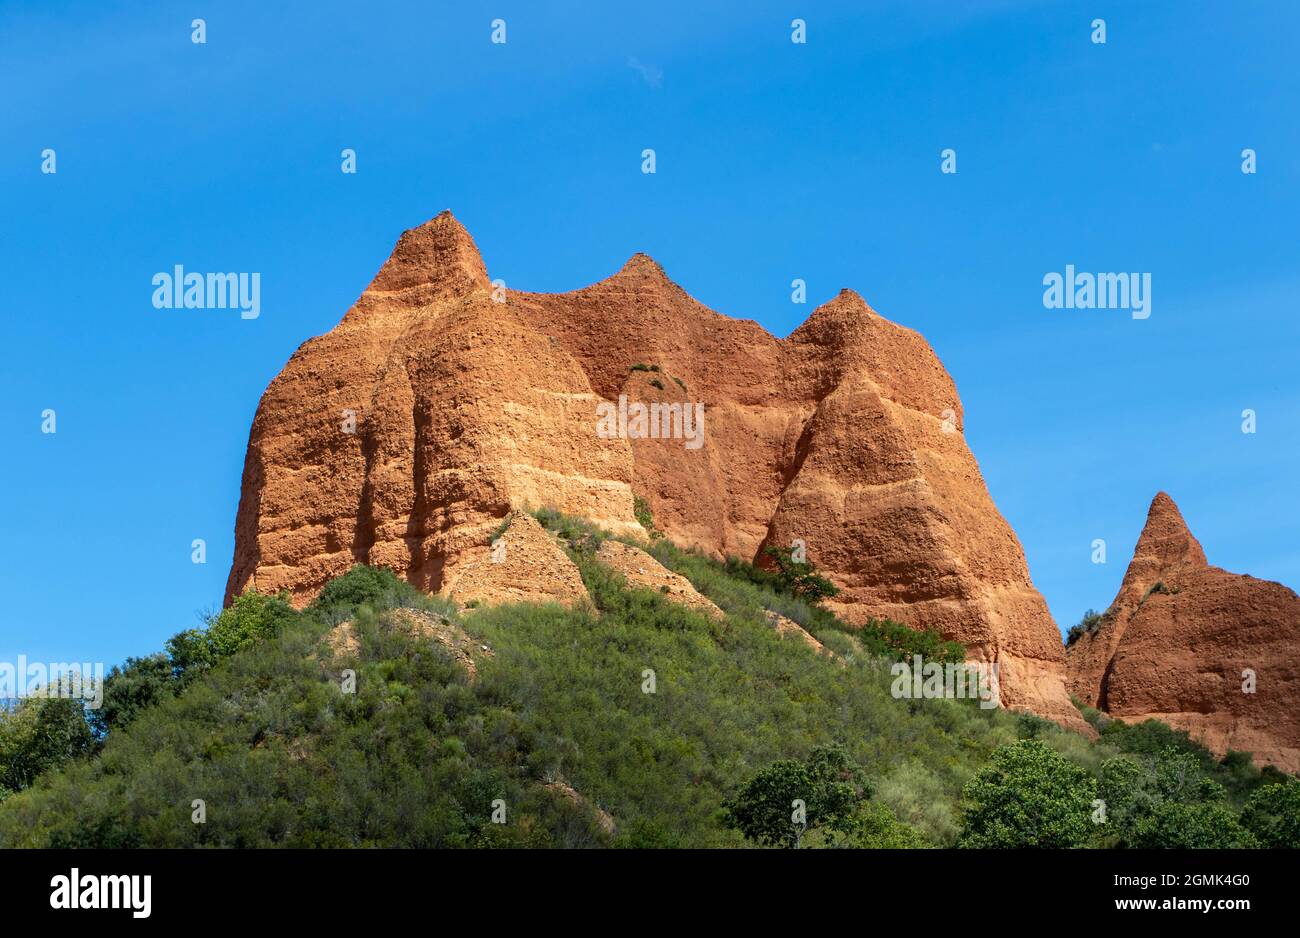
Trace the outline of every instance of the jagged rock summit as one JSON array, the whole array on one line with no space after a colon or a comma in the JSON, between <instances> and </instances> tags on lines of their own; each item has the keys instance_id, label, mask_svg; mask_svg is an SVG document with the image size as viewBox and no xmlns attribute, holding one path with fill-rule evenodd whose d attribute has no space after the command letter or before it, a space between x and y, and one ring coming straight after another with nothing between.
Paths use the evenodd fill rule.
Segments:
<instances>
[{"instance_id":1,"label":"jagged rock summit","mask_svg":"<svg viewBox=\"0 0 1300 938\"><path fill-rule=\"evenodd\" d=\"M1173 500L1162 491L1152 501L1145 526L1115 600L1094 632L1082 634L1067 650L1070 687L1080 699L1128 722L1156 718L1189 733L1220 756L1228 749L1251 751L1259 760L1291 772L1300 771L1300 709L1294 704L1300 691L1300 597L1283 585L1212 567ZM1245 692L1247 670L1255 674L1254 693Z\"/></svg>"},{"instance_id":2,"label":"jagged rock summit","mask_svg":"<svg viewBox=\"0 0 1300 938\"><path fill-rule=\"evenodd\" d=\"M1031 580L1019 542L992 502L962 434L962 408L953 382L922 336L880 317L858 294L844 290L783 341L751 321L728 318L696 302L649 257L637 253L613 277L569 293L496 292L469 233L446 212L401 236L391 256L336 329L303 344L263 395L250 433L227 599L247 588L289 591L301 603L356 561L392 567L424 590L439 591L455 580L458 566L475 561L506 514L524 506L551 506L620 533L645 535L634 513L634 494L647 499L660 530L684 546L753 560L765 546L804 542L809 558L843 589L831 607L851 622L886 616L962 641L972 659L999 663L1003 702L1084 729L1066 693L1060 635ZM627 411L654 405L661 420L643 437ZM620 415L599 423L598 407Z\"/></svg>"}]
</instances>

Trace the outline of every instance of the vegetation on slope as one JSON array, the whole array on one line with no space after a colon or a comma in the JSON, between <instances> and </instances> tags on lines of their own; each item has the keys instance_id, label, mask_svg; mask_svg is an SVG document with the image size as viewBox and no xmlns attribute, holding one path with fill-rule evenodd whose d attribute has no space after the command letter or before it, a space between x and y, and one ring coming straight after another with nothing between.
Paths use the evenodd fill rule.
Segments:
<instances>
[{"instance_id":1,"label":"vegetation on slope","mask_svg":"<svg viewBox=\"0 0 1300 938\"><path fill-rule=\"evenodd\" d=\"M173 637L163 654L129 661L106 681L104 707L87 724L71 702L29 700L0 717L0 809L0 846L738 846L750 843L813 846L949 846L1296 845L1298 784L1235 753L1221 761L1160 723L1131 727L1085 712L1102 733L1096 744L1031 716L981 709L976 701L894 699L890 663L917 655L950 660L961 648L890 622L855 630L785 588L778 574L700 557L659 538L648 549L726 611L719 622L626 582L593 556L603 533L578 520L539 511L577 563L593 602L578 610L547 604L465 610L420 593L388 571L359 566L333 582L301 613L280 597L246 594L204 626ZM397 613L408 608L446 618L492 651L473 682L441 645L400 627ZM832 658L774 633L767 609L796 620L840 657ZM330 630L350 622L359 649L341 658L330 648ZM781 831L794 792L807 789L802 829ZM1098 796L1108 803L1107 823L1094 819Z\"/></svg>"}]
</instances>

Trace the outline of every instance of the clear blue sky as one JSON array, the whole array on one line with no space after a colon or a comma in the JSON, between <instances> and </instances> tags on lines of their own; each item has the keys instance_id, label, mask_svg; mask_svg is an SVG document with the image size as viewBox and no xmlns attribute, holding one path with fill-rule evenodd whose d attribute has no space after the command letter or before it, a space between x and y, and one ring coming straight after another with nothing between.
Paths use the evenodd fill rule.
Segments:
<instances>
[{"instance_id":1,"label":"clear blue sky","mask_svg":"<svg viewBox=\"0 0 1300 938\"><path fill-rule=\"evenodd\" d=\"M0 659L116 661L153 650L222 599L249 425L261 392L302 340L331 328L368 282L402 230L450 207L475 236L491 274L525 290L571 290L611 274L633 252L646 251L701 302L784 335L842 287L854 287L883 315L923 332L955 378L967 412L967 435L996 502L1023 541L1034 579L1063 629L1113 597L1154 492L1170 491L1216 565L1300 587L1300 379L1300 237L1300 5L1293 2L813 2L657 3L205 2L197 3L10 2L0 5L0 270L3 274L3 535L0 539ZM154 310L150 277L179 262L196 271L260 271L263 313L250 322L229 311ZM1152 273L1153 315L1043 308L1042 277L1065 268ZM809 305L790 304L792 278L808 281ZM207 18L207 45L190 43L191 17ZM807 19L807 45L789 42L791 18ZM492 18L507 19L507 44L489 43ZM957 150L958 174L941 175L939 152ZM639 172L643 147L658 151L657 175ZM339 172L342 148L357 150L359 173ZM1092 18L1107 19L1107 44L1089 42ZM208 564L190 563L192 539L207 539ZM1109 563L1090 563L1092 539L1108 541ZM1258 174L1239 171L1244 147L1258 151ZM40 152L56 149L58 174L40 173ZM1240 433L1242 409L1258 411L1258 433ZM40 433L43 409L57 410L58 434Z\"/></svg>"}]
</instances>

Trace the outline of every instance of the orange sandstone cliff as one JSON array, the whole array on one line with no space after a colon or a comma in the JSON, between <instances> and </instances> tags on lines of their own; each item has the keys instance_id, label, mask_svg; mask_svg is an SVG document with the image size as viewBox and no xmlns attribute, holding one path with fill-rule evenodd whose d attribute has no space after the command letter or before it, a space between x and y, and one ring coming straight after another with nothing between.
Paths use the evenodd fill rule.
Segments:
<instances>
[{"instance_id":1,"label":"orange sandstone cliff","mask_svg":"<svg viewBox=\"0 0 1300 938\"><path fill-rule=\"evenodd\" d=\"M426 591L445 590L515 507L549 505L623 533L644 534L634 515L633 495L647 498L659 528L674 541L719 556L757 557L765 546L805 542L808 557L843 589L830 607L852 622L886 616L920 627L932 627L965 644L971 659L998 663L1003 704L1084 728L1066 692L1060 635L1032 582L1017 537L996 509L962 434L962 407L951 378L921 335L881 318L859 295L845 289L782 341L753 322L720 315L692 299L651 259L638 253L613 277L567 294L539 294L495 289L468 232L447 212L403 234L388 261L336 328L302 345L262 397L250 434L226 601L246 588L290 591L301 603L355 562L390 566ZM630 404L703 405L703 427L681 426L675 438L627 438L598 428L597 405L617 405L621 396Z\"/></svg>"},{"instance_id":2,"label":"orange sandstone cliff","mask_svg":"<svg viewBox=\"0 0 1300 938\"><path fill-rule=\"evenodd\" d=\"M1292 772L1300 771L1300 647L1300 597L1285 586L1212 567L1172 499L1161 491L1151 503L1148 518L1116 599L1095 631L1083 635L1066 649L1071 690L1083 701L1130 723L1153 717L1188 732L1221 757L1228 748L1251 751L1258 760ZM1249 674L1254 674L1254 693L1247 692Z\"/></svg>"}]
</instances>

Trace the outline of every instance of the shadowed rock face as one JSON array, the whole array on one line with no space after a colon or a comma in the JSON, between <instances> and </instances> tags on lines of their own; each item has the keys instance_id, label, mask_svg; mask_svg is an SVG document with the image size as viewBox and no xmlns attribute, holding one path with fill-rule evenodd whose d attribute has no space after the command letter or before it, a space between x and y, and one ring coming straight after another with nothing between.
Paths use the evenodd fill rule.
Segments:
<instances>
[{"instance_id":1,"label":"shadowed rock face","mask_svg":"<svg viewBox=\"0 0 1300 938\"><path fill-rule=\"evenodd\" d=\"M1300 597L1284 586L1212 567L1172 499L1162 491L1152 500L1147 522L1116 598L1098 630L1077 640L1067 651L1070 688L1080 699L1128 722L1154 718L1186 731L1220 756L1229 748L1254 752L1258 760L1292 772L1300 771L1300 710L1295 703L1300 692ZM1254 694L1243 693L1243 670L1255 671L1258 683Z\"/></svg>"},{"instance_id":2,"label":"shadowed rock face","mask_svg":"<svg viewBox=\"0 0 1300 938\"><path fill-rule=\"evenodd\" d=\"M809 557L843 589L831 608L852 622L885 615L963 641L973 659L999 662L1003 703L1083 728L1065 690L1060 636L1029 576L1019 541L993 504L963 438L961 405L951 379L922 336L879 317L859 295L847 290L820 308L786 340L778 340L753 322L721 316L690 298L651 258L636 254L616 275L563 295L510 292L498 304L478 252L460 223L445 213L403 236L371 285L334 330L303 345L263 395L250 435L227 599L246 588L290 591L301 603L356 561L389 565L425 590L439 591L510 510L546 504L620 532L644 534L633 513L633 492L648 499L659 527L675 541L720 556L758 557L764 545L805 541ZM598 433L597 404L628 402L705 405L702 446L683 439L609 438ZM355 413L355 432L345 432L346 412Z\"/></svg>"}]
</instances>

